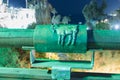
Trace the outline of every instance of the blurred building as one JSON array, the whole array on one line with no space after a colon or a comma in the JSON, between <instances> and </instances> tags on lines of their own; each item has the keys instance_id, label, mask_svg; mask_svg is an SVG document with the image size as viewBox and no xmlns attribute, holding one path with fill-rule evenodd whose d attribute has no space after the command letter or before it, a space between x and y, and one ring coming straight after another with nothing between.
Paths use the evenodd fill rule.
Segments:
<instances>
[{"instance_id":1,"label":"blurred building","mask_svg":"<svg viewBox=\"0 0 120 80\"><path fill-rule=\"evenodd\" d=\"M0 0L0 27L13 28L24 28L24 29L28 27L28 25L29 25L36 22L35 15L35 10L34 9L20 8L8 7L7 4L3 3L3 0Z\"/></svg>"}]
</instances>

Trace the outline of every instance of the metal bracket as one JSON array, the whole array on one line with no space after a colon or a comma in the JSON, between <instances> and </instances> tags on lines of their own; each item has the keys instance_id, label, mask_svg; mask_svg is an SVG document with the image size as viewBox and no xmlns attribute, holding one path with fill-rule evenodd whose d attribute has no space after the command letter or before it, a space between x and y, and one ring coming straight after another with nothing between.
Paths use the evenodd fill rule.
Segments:
<instances>
[{"instance_id":1,"label":"metal bracket","mask_svg":"<svg viewBox=\"0 0 120 80\"><path fill-rule=\"evenodd\" d=\"M94 55L95 51L93 49L92 54L91 61L70 61L60 60L56 60L42 59L36 59L34 55L36 54L32 51L30 53L30 59L31 67L45 67L52 68L52 79L63 80L70 80L70 76L71 70L72 68L77 69L92 69L94 65Z\"/></svg>"},{"instance_id":2,"label":"metal bracket","mask_svg":"<svg viewBox=\"0 0 120 80\"><path fill-rule=\"evenodd\" d=\"M57 80L55 79L60 80L70 80L70 78L71 72L70 67L59 66L56 66L52 67L52 79L54 79Z\"/></svg>"}]
</instances>

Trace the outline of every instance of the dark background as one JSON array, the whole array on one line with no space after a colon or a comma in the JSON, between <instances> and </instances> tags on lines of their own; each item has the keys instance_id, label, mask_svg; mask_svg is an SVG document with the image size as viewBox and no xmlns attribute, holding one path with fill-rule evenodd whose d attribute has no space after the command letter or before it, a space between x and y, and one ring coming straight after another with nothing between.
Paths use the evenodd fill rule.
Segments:
<instances>
[{"instance_id":1,"label":"dark background","mask_svg":"<svg viewBox=\"0 0 120 80\"><path fill-rule=\"evenodd\" d=\"M85 20L84 17L82 13L82 10L86 3L87 4L91 1L89 0L47 0L53 5L51 6L55 7L58 13L63 16L70 16L71 17L71 21L73 21L70 23L74 23L77 24L79 22L83 22L84 24ZM120 8L120 0L106 0L107 2L107 6L108 6L106 10L105 9L105 13L109 13L118 8ZM25 7L25 0L9 0L10 2L10 6L15 7ZM98 0L98 4L100 5L102 0Z\"/></svg>"}]
</instances>

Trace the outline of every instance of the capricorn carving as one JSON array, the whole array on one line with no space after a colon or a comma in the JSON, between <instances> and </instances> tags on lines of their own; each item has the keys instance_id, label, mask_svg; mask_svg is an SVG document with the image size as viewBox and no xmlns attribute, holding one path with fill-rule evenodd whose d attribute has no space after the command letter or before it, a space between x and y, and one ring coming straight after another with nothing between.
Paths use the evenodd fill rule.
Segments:
<instances>
[{"instance_id":1,"label":"capricorn carving","mask_svg":"<svg viewBox=\"0 0 120 80\"><path fill-rule=\"evenodd\" d=\"M67 43L64 45L74 45L75 43L76 37L78 30L77 26L78 28L77 24L76 26L74 25L54 25L52 26L53 28L54 33L57 33L58 37L58 44L63 45L65 44L63 43ZM68 38L67 40L66 42L66 38Z\"/></svg>"}]
</instances>

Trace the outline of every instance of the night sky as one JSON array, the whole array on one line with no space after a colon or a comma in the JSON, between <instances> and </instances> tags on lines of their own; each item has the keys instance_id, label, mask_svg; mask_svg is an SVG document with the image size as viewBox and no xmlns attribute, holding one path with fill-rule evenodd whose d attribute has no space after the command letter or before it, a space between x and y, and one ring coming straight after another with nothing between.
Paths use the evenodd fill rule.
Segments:
<instances>
[{"instance_id":1,"label":"night sky","mask_svg":"<svg viewBox=\"0 0 120 80\"><path fill-rule=\"evenodd\" d=\"M25 9L25 4L26 6L25 1L26 0L9 0L9 6L16 7L24 7Z\"/></svg>"},{"instance_id":2,"label":"night sky","mask_svg":"<svg viewBox=\"0 0 120 80\"><path fill-rule=\"evenodd\" d=\"M47 0L53 5L51 6L55 7L59 14L61 14L63 16L70 16L72 19L72 23L84 22L84 18L82 14L82 10L85 4L87 4L91 1L89 0ZM118 8L120 8L120 0L107 0L107 2L108 8L104 11L107 13L112 12L114 10ZM17 7L25 7L25 0L10 0L10 6ZM98 0L99 5L101 1L102 0Z\"/></svg>"}]
</instances>

